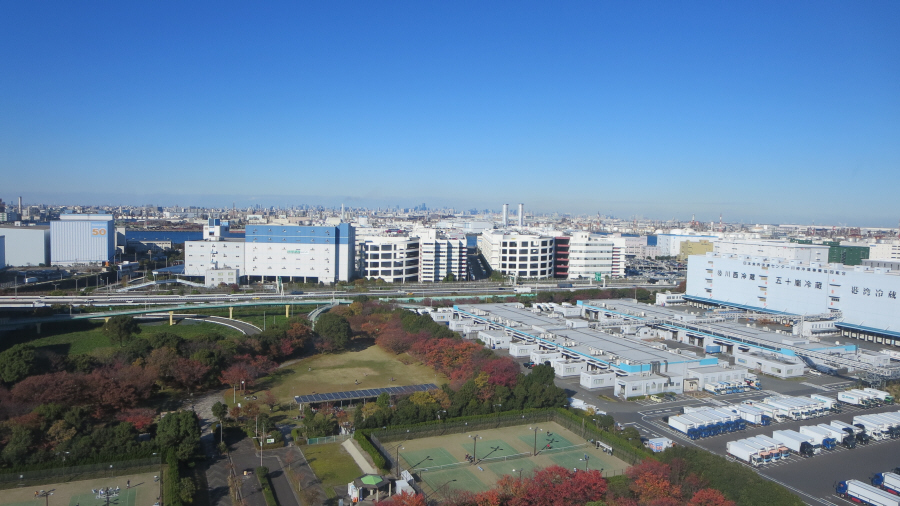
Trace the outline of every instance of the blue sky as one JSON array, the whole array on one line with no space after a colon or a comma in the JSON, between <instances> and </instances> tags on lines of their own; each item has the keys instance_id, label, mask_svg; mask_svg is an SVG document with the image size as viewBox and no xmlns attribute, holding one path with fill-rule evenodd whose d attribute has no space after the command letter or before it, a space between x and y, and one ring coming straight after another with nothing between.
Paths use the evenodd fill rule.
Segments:
<instances>
[{"instance_id":1,"label":"blue sky","mask_svg":"<svg viewBox=\"0 0 900 506\"><path fill-rule=\"evenodd\" d=\"M231 205L267 204L440 205L482 209L523 202L532 210L669 218L713 220L722 212L727 221L844 223L890 226L900 218L900 52L900 3L896 2L250 2L115 2L0 2L0 165L4 200L23 195L25 201Z\"/></svg>"}]
</instances>

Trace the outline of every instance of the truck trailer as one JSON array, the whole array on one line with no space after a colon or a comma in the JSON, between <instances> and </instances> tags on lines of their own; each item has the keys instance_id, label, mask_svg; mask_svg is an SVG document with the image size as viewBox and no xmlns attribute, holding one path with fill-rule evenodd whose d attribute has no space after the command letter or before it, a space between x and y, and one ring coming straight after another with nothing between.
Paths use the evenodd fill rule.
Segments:
<instances>
[{"instance_id":1,"label":"truck trailer","mask_svg":"<svg viewBox=\"0 0 900 506\"><path fill-rule=\"evenodd\" d=\"M885 404L894 404L894 398L888 392L872 388L864 388L863 391L865 392L874 394L877 397Z\"/></svg>"},{"instance_id":2,"label":"truck trailer","mask_svg":"<svg viewBox=\"0 0 900 506\"><path fill-rule=\"evenodd\" d=\"M836 399L829 397L821 395L815 394L811 394L810 398L816 401L820 402L825 405L826 409L830 410L832 412L840 412L839 404Z\"/></svg>"},{"instance_id":3,"label":"truck trailer","mask_svg":"<svg viewBox=\"0 0 900 506\"><path fill-rule=\"evenodd\" d=\"M816 444L821 445L821 447L827 450L833 450L837 446L838 440L831 436L831 431L826 431L816 426L801 426L798 431L801 434L813 438Z\"/></svg>"},{"instance_id":4,"label":"truck trailer","mask_svg":"<svg viewBox=\"0 0 900 506\"><path fill-rule=\"evenodd\" d=\"M760 451L756 448L744 444L740 441L731 441L726 444L726 450L728 454L735 458L743 461L755 467L759 467L765 463L764 457L760 455Z\"/></svg>"},{"instance_id":5,"label":"truck trailer","mask_svg":"<svg viewBox=\"0 0 900 506\"><path fill-rule=\"evenodd\" d=\"M849 449L852 449L856 447L856 437L852 434L827 424L818 424L817 427L829 432L832 438L833 438L840 444Z\"/></svg>"},{"instance_id":6,"label":"truck trailer","mask_svg":"<svg viewBox=\"0 0 900 506\"><path fill-rule=\"evenodd\" d=\"M871 480L872 485L895 495L900 495L900 474L893 472L887 472L883 473L877 473Z\"/></svg>"},{"instance_id":7,"label":"truck trailer","mask_svg":"<svg viewBox=\"0 0 900 506\"><path fill-rule=\"evenodd\" d=\"M753 406L741 404L736 406L738 413L743 420L754 425L768 426L771 422L771 418L761 410Z\"/></svg>"},{"instance_id":8,"label":"truck trailer","mask_svg":"<svg viewBox=\"0 0 900 506\"><path fill-rule=\"evenodd\" d=\"M837 393L837 400L843 403L855 406L864 407L869 407L871 403L868 398L868 396L858 394L851 391L842 391Z\"/></svg>"},{"instance_id":9,"label":"truck trailer","mask_svg":"<svg viewBox=\"0 0 900 506\"><path fill-rule=\"evenodd\" d=\"M820 447L815 444L813 439L809 437L792 430L778 430L773 432L773 439L782 443L796 453L805 457L811 457L820 451Z\"/></svg>"},{"instance_id":10,"label":"truck trailer","mask_svg":"<svg viewBox=\"0 0 900 506\"><path fill-rule=\"evenodd\" d=\"M831 426L844 431L850 434L854 435L858 444L862 444L864 445L869 443L871 439L868 434L866 434L864 429L838 420L831 420Z\"/></svg>"},{"instance_id":11,"label":"truck trailer","mask_svg":"<svg viewBox=\"0 0 900 506\"><path fill-rule=\"evenodd\" d=\"M786 446L780 442L774 439L764 435L757 435L750 438L764 442L773 445L777 450L779 454L778 458L787 458L790 454L790 449Z\"/></svg>"},{"instance_id":12,"label":"truck trailer","mask_svg":"<svg viewBox=\"0 0 900 506\"><path fill-rule=\"evenodd\" d=\"M841 498L849 499L854 502L860 502L867 505L876 506L900 506L900 497L857 480L848 480L837 483L836 492Z\"/></svg>"}]
</instances>

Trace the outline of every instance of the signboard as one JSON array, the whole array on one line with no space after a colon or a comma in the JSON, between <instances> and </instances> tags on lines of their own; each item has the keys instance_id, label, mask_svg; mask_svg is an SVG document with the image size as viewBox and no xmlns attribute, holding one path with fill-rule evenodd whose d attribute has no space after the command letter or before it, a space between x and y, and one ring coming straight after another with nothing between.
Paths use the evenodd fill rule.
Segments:
<instances>
[{"instance_id":1,"label":"signboard","mask_svg":"<svg viewBox=\"0 0 900 506\"><path fill-rule=\"evenodd\" d=\"M271 444L275 442L275 441L274 437L267 437L266 440L266 444Z\"/></svg>"},{"instance_id":2,"label":"signboard","mask_svg":"<svg viewBox=\"0 0 900 506\"><path fill-rule=\"evenodd\" d=\"M91 237L106 237L107 233L108 222L90 222Z\"/></svg>"}]
</instances>

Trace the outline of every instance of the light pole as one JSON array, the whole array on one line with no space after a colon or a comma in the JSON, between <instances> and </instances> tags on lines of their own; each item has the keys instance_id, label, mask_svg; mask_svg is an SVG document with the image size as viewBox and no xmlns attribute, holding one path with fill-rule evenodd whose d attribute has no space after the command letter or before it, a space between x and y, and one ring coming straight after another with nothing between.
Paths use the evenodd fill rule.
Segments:
<instances>
[{"instance_id":1,"label":"light pole","mask_svg":"<svg viewBox=\"0 0 900 506\"><path fill-rule=\"evenodd\" d=\"M473 462L472 460L473 465L476 465L478 461L477 454L477 441L480 437L480 436L476 434L473 438Z\"/></svg>"},{"instance_id":2,"label":"light pole","mask_svg":"<svg viewBox=\"0 0 900 506\"><path fill-rule=\"evenodd\" d=\"M589 456L586 454L583 455L585 456L581 459L578 460L583 461L585 462L585 471L588 471L588 466Z\"/></svg>"},{"instance_id":3,"label":"light pole","mask_svg":"<svg viewBox=\"0 0 900 506\"><path fill-rule=\"evenodd\" d=\"M397 467L396 475L399 479L400 476L399 461L399 452L401 449L405 449L402 445L398 445L396 449L396 469Z\"/></svg>"},{"instance_id":4,"label":"light pole","mask_svg":"<svg viewBox=\"0 0 900 506\"><path fill-rule=\"evenodd\" d=\"M537 433L539 429L540 428L536 426L532 428L529 428L534 431L534 441L533 452L533 456L536 456L537 452L536 449L536 445Z\"/></svg>"},{"instance_id":5,"label":"light pole","mask_svg":"<svg viewBox=\"0 0 900 506\"><path fill-rule=\"evenodd\" d=\"M236 404L236 388L237 384L233 385L233 404Z\"/></svg>"},{"instance_id":6,"label":"light pole","mask_svg":"<svg viewBox=\"0 0 900 506\"><path fill-rule=\"evenodd\" d=\"M521 469L521 467L518 471L519 475L519 479L521 482L522 476L523 469ZM516 472L516 469L512 469L512 472Z\"/></svg>"}]
</instances>

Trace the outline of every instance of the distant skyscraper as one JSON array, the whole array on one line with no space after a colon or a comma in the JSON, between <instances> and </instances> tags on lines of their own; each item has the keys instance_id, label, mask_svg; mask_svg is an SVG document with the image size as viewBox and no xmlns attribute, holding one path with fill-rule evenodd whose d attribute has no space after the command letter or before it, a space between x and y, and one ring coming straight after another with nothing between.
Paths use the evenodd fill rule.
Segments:
<instances>
[{"instance_id":1,"label":"distant skyscraper","mask_svg":"<svg viewBox=\"0 0 900 506\"><path fill-rule=\"evenodd\" d=\"M518 226L520 227L524 227L524 205L525 204L521 203L518 206Z\"/></svg>"}]
</instances>

